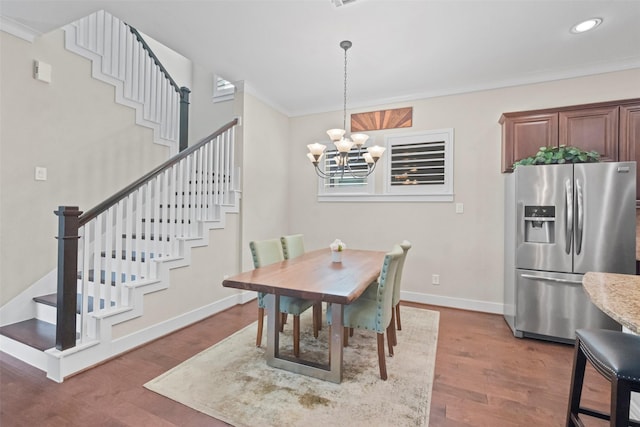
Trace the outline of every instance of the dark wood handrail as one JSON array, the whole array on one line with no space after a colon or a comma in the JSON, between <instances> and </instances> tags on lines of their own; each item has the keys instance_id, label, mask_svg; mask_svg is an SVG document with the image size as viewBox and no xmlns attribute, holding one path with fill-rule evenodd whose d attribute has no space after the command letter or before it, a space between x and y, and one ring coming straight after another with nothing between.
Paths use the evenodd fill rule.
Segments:
<instances>
[{"instance_id":1,"label":"dark wood handrail","mask_svg":"<svg viewBox=\"0 0 640 427\"><path fill-rule=\"evenodd\" d=\"M180 87L172 78L166 69L161 63L150 47L146 42L140 33L132 26L126 23L125 23L130 29L137 39L142 45L156 65L157 65L170 83L180 95Z\"/></svg>"},{"instance_id":2,"label":"dark wood handrail","mask_svg":"<svg viewBox=\"0 0 640 427\"><path fill-rule=\"evenodd\" d=\"M199 149L208 142L217 137L238 124L238 118L235 119L223 126L215 132L199 141L198 143L184 150L135 181L94 207L83 213L79 218L79 226L83 226L116 203L125 198L143 184L179 162L186 157Z\"/></svg>"}]
</instances>

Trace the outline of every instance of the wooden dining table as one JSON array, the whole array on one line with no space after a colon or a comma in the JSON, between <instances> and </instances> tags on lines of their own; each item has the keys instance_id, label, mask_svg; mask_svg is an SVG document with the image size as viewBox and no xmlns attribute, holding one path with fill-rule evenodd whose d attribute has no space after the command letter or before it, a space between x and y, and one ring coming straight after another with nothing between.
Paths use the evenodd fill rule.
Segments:
<instances>
[{"instance_id":1,"label":"wooden dining table","mask_svg":"<svg viewBox=\"0 0 640 427\"><path fill-rule=\"evenodd\" d=\"M222 284L226 287L255 291L265 293L267 316L267 336L266 363L271 366L337 383L342 382L343 362L343 312L344 306L356 300L372 282L378 279L384 259L385 253L378 251L347 249L343 251L342 262L332 262L330 249L321 249L304 253L298 257L268 265L227 278ZM279 303L281 295L331 303L331 332L329 340L329 364L321 364L298 357L291 357L280 353L279 343L280 317Z\"/></svg>"}]
</instances>

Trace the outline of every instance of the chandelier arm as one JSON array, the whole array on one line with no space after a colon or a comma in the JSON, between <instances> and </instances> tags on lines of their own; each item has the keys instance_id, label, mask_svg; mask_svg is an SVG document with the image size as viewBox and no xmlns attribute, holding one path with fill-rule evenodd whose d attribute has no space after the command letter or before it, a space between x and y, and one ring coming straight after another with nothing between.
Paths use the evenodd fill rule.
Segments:
<instances>
[{"instance_id":1,"label":"chandelier arm","mask_svg":"<svg viewBox=\"0 0 640 427\"><path fill-rule=\"evenodd\" d=\"M353 171L348 163L347 166L346 164L346 168L348 169L350 175L354 178L358 179L362 179L368 177L374 171L375 167L375 162L371 168L367 164L367 172L364 174L359 174Z\"/></svg>"}]
</instances>

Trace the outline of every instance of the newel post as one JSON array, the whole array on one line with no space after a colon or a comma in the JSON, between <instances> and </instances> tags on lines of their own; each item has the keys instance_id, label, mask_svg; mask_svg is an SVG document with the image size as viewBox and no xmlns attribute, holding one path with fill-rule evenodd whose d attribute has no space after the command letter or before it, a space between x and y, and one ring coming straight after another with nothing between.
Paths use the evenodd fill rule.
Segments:
<instances>
[{"instance_id":1,"label":"newel post","mask_svg":"<svg viewBox=\"0 0 640 427\"><path fill-rule=\"evenodd\" d=\"M188 132L189 110L189 98L190 90L186 87L180 87L180 111L179 134L179 151L182 151L188 147Z\"/></svg>"},{"instance_id":2,"label":"newel post","mask_svg":"<svg viewBox=\"0 0 640 427\"><path fill-rule=\"evenodd\" d=\"M76 324L78 244L79 216L83 213L75 206L59 206L58 210L53 212L59 217L58 237L57 298L56 343L57 350L64 350L76 346Z\"/></svg>"}]
</instances>

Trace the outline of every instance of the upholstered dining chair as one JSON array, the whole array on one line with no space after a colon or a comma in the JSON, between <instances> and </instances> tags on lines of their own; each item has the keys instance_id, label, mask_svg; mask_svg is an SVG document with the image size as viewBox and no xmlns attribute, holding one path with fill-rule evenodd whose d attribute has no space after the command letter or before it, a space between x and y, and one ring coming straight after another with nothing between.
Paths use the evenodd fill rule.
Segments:
<instances>
[{"instance_id":1,"label":"upholstered dining chair","mask_svg":"<svg viewBox=\"0 0 640 427\"><path fill-rule=\"evenodd\" d=\"M345 337L349 328L371 330L377 332L377 348L380 376L382 380L387 380L384 335L386 329L389 352L393 352L392 343L390 337L391 329L393 293L398 265L403 253L402 247L396 244L391 251L386 254L377 283L375 299L365 298L359 298L351 304L344 305L344 314L343 319ZM330 325L332 305L327 308L327 320Z\"/></svg>"},{"instance_id":2,"label":"upholstered dining chair","mask_svg":"<svg viewBox=\"0 0 640 427\"><path fill-rule=\"evenodd\" d=\"M391 338L394 345L397 345L397 337L395 332L396 330L401 330L400 305L399 306L402 274L407 254L412 245L409 241L405 240L399 244L403 252L396 271L395 282L393 294L393 309L392 316L393 330ZM377 292L377 282L373 282L365 291L361 297L364 298L375 299Z\"/></svg>"},{"instance_id":3,"label":"upholstered dining chair","mask_svg":"<svg viewBox=\"0 0 640 427\"><path fill-rule=\"evenodd\" d=\"M250 244L254 267L259 268L277 262L284 261L284 256L281 243L278 239L268 239L270 240L251 241ZM285 296L280 296L280 309L281 313L287 313L294 316L293 338L294 356L299 357L299 344L300 330L299 316L310 307L314 305L314 301L304 299ZM266 304L264 299L265 293L258 292L258 328L256 342L256 346L261 346L264 318L264 312Z\"/></svg>"},{"instance_id":4,"label":"upholstered dining chair","mask_svg":"<svg viewBox=\"0 0 640 427\"><path fill-rule=\"evenodd\" d=\"M291 259L300 256L305 252L304 245L304 238L302 234L294 234L292 235L287 235L280 238L285 260L286 259ZM319 334L319 330L321 329L322 317L322 302L318 302L313 305L313 333L315 338L317 338Z\"/></svg>"}]
</instances>

